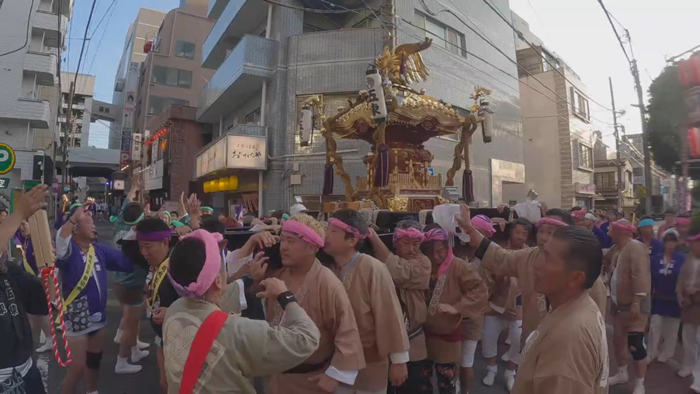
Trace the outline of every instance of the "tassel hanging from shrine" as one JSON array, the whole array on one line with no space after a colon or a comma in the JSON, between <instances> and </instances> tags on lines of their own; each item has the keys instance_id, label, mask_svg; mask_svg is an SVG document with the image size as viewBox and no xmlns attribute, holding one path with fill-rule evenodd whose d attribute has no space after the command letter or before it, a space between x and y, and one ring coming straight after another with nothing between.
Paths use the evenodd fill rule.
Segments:
<instances>
[{"instance_id":1,"label":"tassel hanging from shrine","mask_svg":"<svg viewBox=\"0 0 700 394\"><path fill-rule=\"evenodd\" d=\"M386 187L389 183L389 150L387 145L383 144L377 147L377 156L376 161L375 178L374 185L377 187Z\"/></svg>"},{"instance_id":2,"label":"tassel hanging from shrine","mask_svg":"<svg viewBox=\"0 0 700 394\"><path fill-rule=\"evenodd\" d=\"M473 176L471 170L464 170L462 180L462 197L466 203L470 203L474 201L473 182Z\"/></svg>"},{"instance_id":3,"label":"tassel hanging from shrine","mask_svg":"<svg viewBox=\"0 0 700 394\"><path fill-rule=\"evenodd\" d=\"M333 193L334 179L334 175L333 164L329 162L325 166L324 180L323 189L323 195L332 195Z\"/></svg>"}]
</instances>

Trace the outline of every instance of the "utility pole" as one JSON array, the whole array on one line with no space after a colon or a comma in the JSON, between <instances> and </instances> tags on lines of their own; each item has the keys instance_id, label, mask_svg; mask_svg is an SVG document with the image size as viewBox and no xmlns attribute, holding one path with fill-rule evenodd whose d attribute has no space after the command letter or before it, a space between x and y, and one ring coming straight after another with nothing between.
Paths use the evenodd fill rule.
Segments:
<instances>
[{"instance_id":1,"label":"utility pole","mask_svg":"<svg viewBox=\"0 0 700 394\"><path fill-rule=\"evenodd\" d=\"M69 139L70 138L65 126L63 128L64 131L63 134L64 135L62 143L62 156L63 166L61 186L61 190L59 194L62 195L65 189L65 185L67 181L68 164L67 161L67 147ZM72 109L74 90L74 81L71 81L69 91L69 96L66 115L66 119L64 124L71 128L71 136L72 134Z\"/></svg>"},{"instance_id":2,"label":"utility pole","mask_svg":"<svg viewBox=\"0 0 700 394\"><path fill-rule=\"evenodd\" d=\"M645 211L647 215L652 214L652 185L651 162L651 156L649 147L647 122L646 115L646 108L644 103L643 92L641 85L637 63L633 56L631 63L631 70L634 78L638 99L638 106L640 113L642 129L642 137L644 161L644 173L646 194L645 205Z\"/></svg>"},{"instance_id":3,"label":"utility pole","mask_svg":"<svg viewBox=\"0 0 700 394\"><path fill-rule=\"evenodd\" d=\"M622 175L622 170L620 154L620 139L618 129L617 117L617 113L615 105L615 100L613 86L611 77L609 77L609 83L611 98L613 118L614 135L615 139L616 154L617 176L617 183L616 181L618 204L618 211L622 211L623 206L622 195L622 184L623 180Z\"/></svg>"}]
</instances>

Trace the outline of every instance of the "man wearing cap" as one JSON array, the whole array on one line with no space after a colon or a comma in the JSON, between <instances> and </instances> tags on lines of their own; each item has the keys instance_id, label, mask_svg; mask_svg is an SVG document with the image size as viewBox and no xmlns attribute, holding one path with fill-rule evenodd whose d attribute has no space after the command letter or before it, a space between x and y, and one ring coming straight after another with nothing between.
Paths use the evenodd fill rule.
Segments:
<instances>
[{"instance_id":1,"label":"man wearing cap","mask_svg":"<svg viewBox=\"0 0 700 394\"><path fill-rule=\"evenodd\" d=\"M335 211L329 221L325 239L324 251L334 259L331 268L343 283L351 302L362 342L367 367L359 371L353 387L343 387L336 391L337 394L373 394L386 393L388 380L395 386L401 386L407 378L407 368L406 364L409 360L409 343L400 306L391 276L385 265L371 256L359 252L364 242L372 235L364 218L358 211L347 209Z\"/></svg>"},{"instance_id":2,"label":"man wearing cap","mask_svg":"<svg viewBox=\"0 0 700 394\"><path fill-rule=\"evenodd\" d=\"M323 266L316 257L318 250L324 247L325 231L319 222L305 214L297 214L284 223L280 238L280 253L283 267L275 272L274 277L282 280L321 332L319 348L304 363L268 378L268 387L271 394L293 393L298 394L332 393L341 384L353 386L359 372L365 367L364 353L353 309L343 284L333 271ZM280 326L285 314L283 309L274 299L266 299L266 319L272 328Z\"/></svg>"},{"instance_id":3,"label":"man wearing cap","mask_svg":"<svg viewBox=\"0 0 700 394\"><path fill-rule=\"evenodd\" d=\"M579 207L575 207L571 209L571 214L575 221L576 225L584 227L592 231L601 244L602 248L606 249L610 247L612 243L612 241L606 232L605 232L595 225L596 221L595 215L589 212L584 208Z\"/></svg>"},{"instance_id":4,"label":"man wearing cap","mask_svg":"<svg viewBox=\"0 0 700 394\"><path fill-rule=\"evenodd\" d=\"M657 255L663 253L663 242L659 239L654 237L654 221L651 217L646 217L639 221L638 228L639 237L636 239L641 242L648 248L649 256L652 257Z\"/></svg>"},{"instance_id":5,"label":"man wearing cap","mask_svg":"<svg viewBox=\"0 0 700 394\"><path fill-rule=\"evenodd\" d=\"M610 378L609 385L626 383L629 379L627 367L628 363L628 352L631 353L635 366L635 386L633 394L645 394L644 383L648 362L646 347L644 341L646 327L651 311L650 293L651 289L650 256L647 248L643 243L632 238L636 229L634 225L624 218L613 223L610 228L610 235L616 245L609 251L612 274L610 285L610 290L612 302L611 313L614 317L614 343L618 368L618 372Z\"/></svg>"},{"instance_id":6,"label":"man wearing cap","mask_svg":"<svg viewBox=\"0 0 700 394\"><path fill-rule=\"evenodd\" d=\"M660 226L657 234L657 238L661 239L664 235L667 230L676 226L676 220L677 212L672 208L668 208L665 213L665 222Z\"/></svg>"},{"instance_id":7,"label":"man wearing cap","mask_svg":"<svg viewBox=\"0 0 700 394\"><path fill-rule=\"evenodd\" d=\"M522 339L521 344L533 332L539 323L549 312L549 306L545 296L535 291L534 282L533 264L542 256L543 247L559 227L569 226L575 224L569 212L555 208L547 210L544 217L537 222L537 247L528 248L516 251L508 251L493 243L486 238L478 231L474 231L468 207L462 205L462 212L457 220L463 231L468 233L471 246L477 248L476 257L480 259L485 269L496 275L517 278L521 291L523 315ZM599 307L601 311L605 311L606 290L602 280L598 278L591 289L590 295Z\"/></svg>"}]
</instances>

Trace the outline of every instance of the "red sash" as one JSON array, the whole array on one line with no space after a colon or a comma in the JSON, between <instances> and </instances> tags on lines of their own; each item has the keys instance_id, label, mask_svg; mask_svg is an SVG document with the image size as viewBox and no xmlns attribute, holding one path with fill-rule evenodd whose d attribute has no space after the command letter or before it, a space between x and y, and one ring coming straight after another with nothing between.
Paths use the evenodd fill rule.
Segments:
<instances>
[{"instance_id":1,"label":"red sash","mask_svg":"<svg viewBox=\"0 0 700 394\"><path fill-rule=\"evenodd\" d=\"M436 337L444 341L453 343L462 342L462 334L464 330L463 324L460 324L452 333L448 334L440 334L428 333L429 336Z\"/></svg>"},{"instance_id":2,"label":"red sash","mask_svg":"<svg viewBox=\"0 0 700 394\"><path fill-rule=\"evenodd\" d=\"M180 394L191 394L198 380L206 358L229 315L221 311L214 311L207 317L199 328L192 343L184 368L183 374L180 387Z\"/></svg>"}]
</instances>

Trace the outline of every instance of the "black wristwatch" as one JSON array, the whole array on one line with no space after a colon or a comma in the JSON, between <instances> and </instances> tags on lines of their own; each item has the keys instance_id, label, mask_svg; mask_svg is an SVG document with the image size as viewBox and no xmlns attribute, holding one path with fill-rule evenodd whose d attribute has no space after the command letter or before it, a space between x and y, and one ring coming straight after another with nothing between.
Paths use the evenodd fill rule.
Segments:
<instances>
[{"instance_id":1,"label":"black wristwatch","mask_svg":"<svg viewBox=\"0 0 700 394\"><path fill-rule=\"evenodd\" d=\"M283 310L285 309L288 304L292 303L297 301L294 295L291 291L286 291L284 292L279 294L277 298L277 300Z\"/></svg>"}]
</instances>

